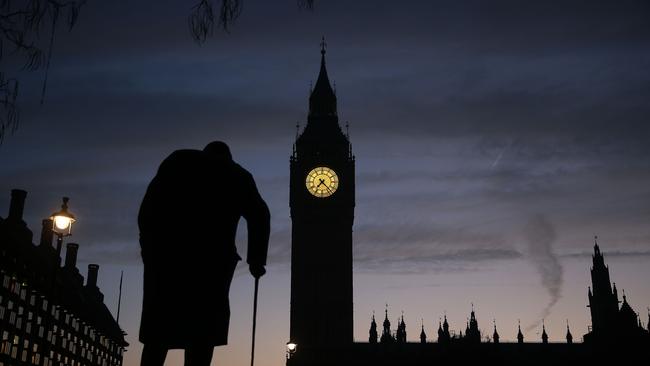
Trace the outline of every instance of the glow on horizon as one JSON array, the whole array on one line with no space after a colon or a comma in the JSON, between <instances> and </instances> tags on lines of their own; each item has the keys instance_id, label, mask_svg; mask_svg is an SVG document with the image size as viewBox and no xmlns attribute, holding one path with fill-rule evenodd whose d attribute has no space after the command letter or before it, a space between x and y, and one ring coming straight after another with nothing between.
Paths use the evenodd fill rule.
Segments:
<instances>
[{"instance_id":1,"label":"glow on horizon","mask_svg":"<svg viewBox=\"0 0 650 366\"><path fill-rule=\"evenodd\" d=\"M436 342L438 320L446 313L452 331L463 331L473 302L482 334L492 336L492 319L495 319L502 342L516 342L517 320L521 319L526 342L541 342L541 326L529 331L524 330L527 325L541 322L540 313L548 299L532 266L525 259L490 264L469 272L402 274L355 271L354 283L355 317L354 333L356 342L366 342L373 309L379 324L383 321L383 309L385 302L389 303L389 320L394 323L404 310L409 342L419 342L420 319L424 318L425 329L429 342ZM262 366L280 366L284 364L288 333L289 272L287 265L273 265L261 282L256 359L256 364ZM590 285L589 270L591 259L586 257L569 257L562 260L566 272L567 282L560 299L545 322L551 342L565 342L566 322L568 318L575 342L581 342L582 335L586 333L590 318L587 303L586 288ZM241 263L231 291L231 308L232 312L229 345L216 348L213 365L245 365L249 364L252 291L252 280ZM127 339L131 345L125 355L125 366L138 366L142 346L137 340L141 300L141 266L128 266L125 272L130 281L125 283L121 324L128 334ZM650 275L646 261L611 257L604 251L613 278L620 287L625 287L628 299L635 310L642 311L650 301L650 289L638 278ZM99 282L108 304L116 304L119 272L124 266L103 266ZM182 351L171 351L166 365L182 365Z\"/></svg>"}]
</instances>

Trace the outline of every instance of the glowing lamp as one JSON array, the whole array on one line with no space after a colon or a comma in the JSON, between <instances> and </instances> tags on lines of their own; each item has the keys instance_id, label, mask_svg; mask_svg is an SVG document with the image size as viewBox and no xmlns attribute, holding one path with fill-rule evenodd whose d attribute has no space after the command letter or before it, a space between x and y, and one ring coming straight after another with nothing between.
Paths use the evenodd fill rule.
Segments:
<instances>
[{"instance_id":1,"label":"glowing lamp","mask_svg":"<svg viewBox=\"0 0 650 366\"><path fill-rule=\"evenodd\" d=\"M67 236L71 236L71 229L72 225L75 221L74 215L69 212L67 202L68 204L69 198L67 197L63 197L63 203L60 211L53 213L50 218L54 223L53 227L53 231L60 237Z\"/></svg>"},{"instance_id":2,"label":"glowing lamp","mask_svg":"<svg viewBox=\"0 0 650 366\"><path fill-rule=\"evenodd\" d=\"M297 344L292 342L288 342L286 345L287 349L287 358L291 358L296 351L297 349Z\"/></svg>"}]
</instances>

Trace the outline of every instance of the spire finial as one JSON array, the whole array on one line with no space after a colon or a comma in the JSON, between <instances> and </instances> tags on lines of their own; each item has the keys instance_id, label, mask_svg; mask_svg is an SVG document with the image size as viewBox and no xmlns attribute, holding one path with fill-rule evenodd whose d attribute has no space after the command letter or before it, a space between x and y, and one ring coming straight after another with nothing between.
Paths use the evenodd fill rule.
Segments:
<instances>
[{"instance_id":1,"label":"spire finial","mask_svg":"<svg viewBox=\"0 0 650 366\"><path fill-rule=\"evenodd\" d=\"M325 56L327 44L326 43L325 38L323 35L322 38L320 45L321 47L321 55Z\"/></svg>"}]
</instances>

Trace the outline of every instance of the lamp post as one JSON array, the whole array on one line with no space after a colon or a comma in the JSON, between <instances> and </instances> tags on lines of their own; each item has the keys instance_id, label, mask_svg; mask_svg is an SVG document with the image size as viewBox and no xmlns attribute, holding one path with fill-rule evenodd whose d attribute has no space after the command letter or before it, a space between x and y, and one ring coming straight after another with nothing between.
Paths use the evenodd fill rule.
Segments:
<instances>
[{"instance_id":1,"label":"lamp post","mask_svg":"<svg viewBox=\"0 0 650 366\"><path fill-rule=\"evenodd\" d=\"M292 357L295 353L297 349L297 344L290 341L286 344L287 350L286 349L287 355L287 359L291 359Z\"/></svg>"},{"instance_id":2,"label":"lamp post","mask_svg":"<svg viewBox=\"0 0 650 366\"><path fill-rule=\"evenodd\" d=\"M71 230L72 224L76 221L75 216L68 211L68 205L69 197L63 197L62 199L63 203L60 211L53 213L50 218L53 222L53 230L57 237L57 245L56 249L60 261L60 257L62 248L63 238L71 235Z\"/></svg>"}]
</instances>

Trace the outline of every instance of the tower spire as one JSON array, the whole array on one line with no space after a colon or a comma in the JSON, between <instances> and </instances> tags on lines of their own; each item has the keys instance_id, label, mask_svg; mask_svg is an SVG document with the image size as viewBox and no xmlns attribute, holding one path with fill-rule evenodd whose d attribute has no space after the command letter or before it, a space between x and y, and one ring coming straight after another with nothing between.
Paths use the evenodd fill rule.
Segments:
<instances>
[{"instance_id":1,"label":"tower spire","mask_svg":"<svg viewBox=\"0 0 650 366\"><path fill-rule=\"evenodd\" d=\"M336 97L333 89L330 83L327 73L325 57L326 51L326 45L325 38L323 37L320 44L321 62L318 78L310 96L310 109L309 113L310 117L320 117L335 116L337 115L336 104Z\"/></svg>"},{"instance_id":2,"label":"tower spire","mask_svg":"<svg viewBox=\"0 0 650 366\"><path fill-rule=\"evenodd\" d=\"M323 35L322 38L320 45L321 47L321 54L323 58L323 63L324 61L324 56L326 52L327 42L326 44L325 38Z\"/></svg>"}]
</instances>

